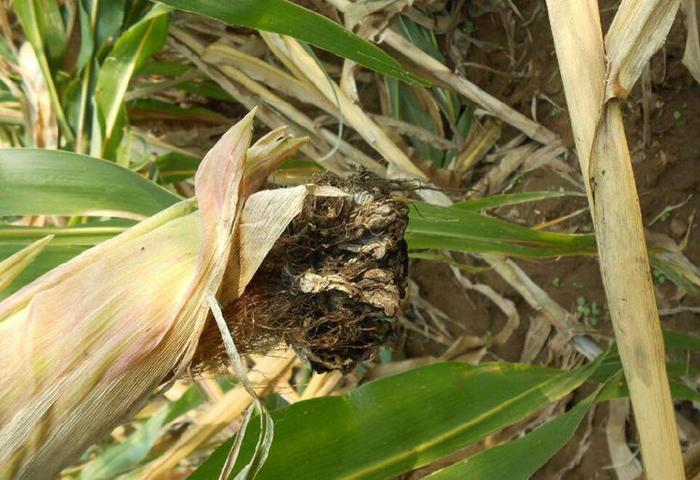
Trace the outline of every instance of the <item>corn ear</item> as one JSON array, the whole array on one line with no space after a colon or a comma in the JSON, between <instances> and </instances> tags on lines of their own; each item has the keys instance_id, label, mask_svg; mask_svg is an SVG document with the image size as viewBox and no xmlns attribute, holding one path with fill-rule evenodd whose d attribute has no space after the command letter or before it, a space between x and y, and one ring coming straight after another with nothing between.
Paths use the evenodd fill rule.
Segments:
<instances>
[{"instance_id":1,"label":"corn ear","mask_svg":"<svg viewBox=\"0 0 700 480\"><path fill-rule=\"evenodd\" d=\"M251 152L257 170L246 176L244 170L254 117L250 114L226 133L204 158L195 178L197 212L192 201L183 201L40 277L0 303L0 361L5 366L0 373L0 478L49 478L74 461L88 447L141 408L153 390L180 374L189 363L208 314L207 295L219 291L230 257L237 259L231 280L241 292L247 278L252 277L260 252L267 253L262 244L239 251L236 230L245 196L261 184L268 169L299 147L299 142L283 142L279 131L262 139ZM260 209L248 210L254 217L246 222L281 232L285 227L271 224L281 217L263 218ZM264 192L250 198L250 205L281 205ZM256 253L254 262L246 260L251 251ZM306 196L300 189L295 195Z\"/></svg>"}]
</instances>

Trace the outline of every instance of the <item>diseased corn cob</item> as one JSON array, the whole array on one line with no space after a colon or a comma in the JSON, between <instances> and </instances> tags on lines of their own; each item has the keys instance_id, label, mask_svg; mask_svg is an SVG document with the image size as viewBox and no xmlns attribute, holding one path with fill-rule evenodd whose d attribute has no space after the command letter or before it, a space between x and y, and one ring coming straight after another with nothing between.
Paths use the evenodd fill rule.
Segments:
<instances>
[{"instance_id":1,"label":"diseased corn cob","mask_svg":"<svg viewBox=\"0 0 700 480\"><path fill-rule=\"evenodd\" d=\"M293 219L268 254L242 296L222 310L241 352L263 352L283 341L290 345L319 371L334 369L349 370L359 361L373 359L377 349L395 329L391 318L396 315L407 277L407 251L403 237L407 222L408 207L404 202L392 198L389 191L375 180L372 188L360 180L340 181L326 177L318 183L332 183L336 186L318 188L315 193L306 197L300 214ZM195 357L195 364L199 369L226 359L217 326L210 320L206 326Z\"/></svg>"}]
</instances>

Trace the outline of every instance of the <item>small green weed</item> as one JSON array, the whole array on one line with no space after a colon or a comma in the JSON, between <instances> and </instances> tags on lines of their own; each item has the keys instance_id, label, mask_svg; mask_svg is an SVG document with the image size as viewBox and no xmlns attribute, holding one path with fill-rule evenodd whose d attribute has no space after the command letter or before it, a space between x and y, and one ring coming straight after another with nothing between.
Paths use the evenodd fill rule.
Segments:
<instances>
[{"instance_id":1,"label":"small green weed","mask_svg":"<svg viewBox=\"0 0 700 480\"><path fill-rule=\"evenodd\" d=\"M597 326L601 312L596 301L590 302L583 296L577 297L577 305L576 310L585 318L589 321L592 326Z\"/></svg>"},{"instance_id":2,"label":"small green weed","mask_svg":"<svg viewBox=\"0 0 700 480\"><path fill-rule=\"evenodd\" d=\"M652 272L654 280L660 285L663 285L668 279L664 273L664 272L656 268L654 268Z\"/></svg>"}]
</instances>

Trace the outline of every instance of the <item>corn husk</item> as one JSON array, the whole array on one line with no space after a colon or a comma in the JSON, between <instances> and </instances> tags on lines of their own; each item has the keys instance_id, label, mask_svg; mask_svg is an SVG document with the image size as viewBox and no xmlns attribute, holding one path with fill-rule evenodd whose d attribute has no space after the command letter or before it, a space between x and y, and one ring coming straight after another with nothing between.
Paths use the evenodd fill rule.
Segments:
<instances>
[{"instance_id":1,"label":"corn husk","mask_svg":"<svg viewBox=\"0 0 700 480\"><path fill-rule=\"evenodd\" d=\"M177 204L54 269L0 303L0 392L0 478L50 478L75 460L88 447L139 410L157 388L177 376L188 366L209 311L207 300L208 294L227 291L231 299L241 292L276 239L273 233L283 231L291 210L274 210L281 202L267 191L252 195L243 210L244 198L261 184L270 168L299 146L299 141L285 142L282 129L265 136L248 153L253 119L252 113L228 131L206 155L195 177L197 209L191 199ZM308 190L303 187L282 193L285 205L301 204ZM247 248L238 249L239 238L253 239ZM221 289L224 274L236 288ZM244 168L248 154L254 168L245 176ZM258 233L248 233L248 226L239 231L238 224L255 226Z\"/></svg>"}]
</instances>

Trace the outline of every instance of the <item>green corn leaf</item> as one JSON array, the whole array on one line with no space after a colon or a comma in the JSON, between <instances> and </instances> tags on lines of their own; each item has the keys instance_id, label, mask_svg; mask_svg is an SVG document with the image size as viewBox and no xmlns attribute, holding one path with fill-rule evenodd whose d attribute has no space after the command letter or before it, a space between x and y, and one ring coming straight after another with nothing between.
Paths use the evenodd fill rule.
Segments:
<instances>
[{"instance_id":1,"label":"green corn leaf","mask_svg":"<svg viewBox=\"0 0 700 480\"><path fill-rule=\"evenodd\" d=\"M44 273L68 261L86 250L89 246L73 245L63 245L53 246L49 244L39 253L37 257L20 272L7 287L0 291L0 300L5 298L40 276ZM6 259L10 257L23 249L27 245L19 244L10 244L0 243L0 259Z\"/></svg>"},{"instance_id":2,"label":"green corn leaf","mask_svg":"<svg viewBox=\"0 0 700 480\"><path fill-rule=\"evenodd\" d=\"M664 339L666 348L680 350L689 350L700 351L700 336L694 335L689 333L683 332L664 330Z\"/></svg>"},{"instance_id":3,"label":"green corn leaf","mask_svg":"<svg viewBox=\"0 0 700 480\"><path fill-rule=\"evenodd\" d=\"M26 270L27 266L33 262L51 240L52 236L47 236L36 241L6 258L0 262L0 295L2 295L4 290L8 288L21 273Z\"/></svg>"},{"instance_id":4,"label":"green corn leaf","mask_svg":"<svg viewBox=\"0 0 700 480\"><path fill-rule=\"evenodd\" d=\"M141 219L156 213L180 200L180 198L134 172L103 160L68 152L37 149L5 149L0 151L0 216L31 215L66 215L107 216L136 219Z\"/></svg>"},{"instance_id":5,"label":"green corn leaf","mask_svg":"<svg viewBox=\"0 0 700 480\"><path fill-rule=\"evenodd\" d=\"M0 57L5 59L14 64L16 64L17 60L9 40L3 36L0 36ZM4 85L0 84L0 88L4 89Z\"/></svg>"},{"instance_id":6,"label":"green corn leaf","mask_svg":"<svg viewBox=\"0 0 700 480\"><path fill-rule=\"evenodd\" d=\"M464 202L447 207L436 206L420 202L412 202L408 228L405 236L412 254L427 250L446 250L473 253L490 253L523 257L549 257L569 255L596 255L597 251L594 234L575 234L541 231L478 213L479 211L499 206L556 197L571 194L566 192L527 192L510 195L499 195L483 199ZM661 247L649 245L649 262L675 284L696 298L700 298L700 286L695 273L678 257L678 252L666 252Z\"/></svg>"},{"instance_id":7,"label":"green corn leaf","mask_svg":"<svg viewBox=\"0 0 700 480\"><path fill-rule=\"evenodd\" d=\"M44 273L65 262L89 248L120 233L133 224L133 220L139 220L154 214L181 200L181 198L139 175L114 163L70 152L38 149L0 149L0 208L0 217L31 215L102 216L118 217L108 222L92 222L82 225L67 227L22 227L0 224L0 262L40 239L52 234L53 239L29 265L0 294L0 298L4 298Z\"/></svg>"},{"instance_id":8,"label":"green corn leaf","mask_svg":"<svg viewBox=\"0 0 700 480\"><path fill-rule=\"evenodd\" d=\"M584 235L539 231L467 210L459 206L442 207L415 201L412 206L409 224L406 234L406 239L411 250L427 249L439 249L485 253L495 253L518 256L543 257L565 255L592 255L596 253L595 238L591 235Z\"/></svg>"},{"instance_id":9,"label":"green corn leaf","mask_svg":"<svg viewBox=\"0 0 700 480\"><path fill-rule=\"evenodd\" d=\"M205 81L186 81L178 84L178 89L187 92L196 94L217 100L231 102L236 100L227 92L217 84L211 81Z\"/></svg>"},{"instance_id":10,"label":"green corn leaf","mask_svg":"<svg viewBox=\"0 0 700 480\"><path fill-rule=\"evenodd\" d=\"M381 479L392 478L463 448L537 410L568 393L583 383L597 367L597 362L566 372L525 365L505 364L488 364L475 367L463 364L444 363L427 366L367 384L343 396L322 398L301 402L272 413L276 431L269 457L258 476L259 480L285 478ZM216 478L232 444L231 440L222 445L190 478L194 480ZM243 459L250 457L257 434L250 426L240 454Z\"/></svg>"},{"instance_id":11,"label":"green corn leaf","mask_svg":"<svg viewBox=\"0 0 700 480\"><path fill-rule=\"evenodd\" d=\"M170 9L162 5L156 5L147 15L131 27L118 38L112 50L102 65L98 75L95 93L96 112L95 113L99 127L99 131L94 131L90 149L91 155L112 159L116 159L116 151L123 134L122 130L126 124L123 102L131 78L150 57L161 49L167 36Z\"/></svg>"},{"instance_id":12,"label":"green corn leaf","mask_svg":"<svg viewBox=\"0 0 700 480\"><path fill-rule=\"evenodd\" d=\"M81 43L76 66L77 71L81 72L85 65L89 62L93 55L95 49L94 40L94 31L91 22L90 14L86 9L83 1L81 0L77 4L80 26Z\"/></svg>"},{"instance_id":13,"label":"green corn leaf","mask_svg":"<svg viewBox=\"0 0 700 480\"><path fill-rule=\"evenodd\" d=\"M126 0L83 0L87 12L94 12L95 25L94 26L95 31L94 36L95 52L101 60L106 52L116 39L124 21L124 12L127 3Z\"/></svg>"},{"instance_id":14,"label":"green corn leaf","mask_svg":"<svg viewBox=\"0 0 700 480\"><path fill-rule=\"evenodd\" d=\"M0 259L5 259L38 243L43 239L50 238L50 243L42 248L14 279L7 288L0 290L0 300L12 293L51 269L81 253L91 247L121 233L134 224L133 220L113 219L108 221L91 222L84 225L69 227L29 227L6 225L0 224Z\"/></svg>"},{"instance_id":15,"label":"green corn leaf","mask_svg":"<svg viewBox=\"0 0 700 480\"><path fill-rule=\"evenodd\" d=\"M541 191L539 192L526 192L510 194L504 194L494 195L478 199L461 202L454 205L454 208L476 212L493 208L518 204L568 196L584 196L576 192L560 191Z\"/></svg>"},{"instance_id":16,"label":"green corn leaf","mask_svg":"<svg viewBox=\"0 0 700 480\"><path fill-rule=\"evenodd\" d=\"M698 277L684 265L671 259L664 255L662 250L657 255L654 247L650 246L649 250L650 254L650 260L653 267L661 272L676 285L685 290L687 293L696 298L700 298L700 284L698 284Z\"/></svg>"},{"instance_id":17,"label":"green corn leaf","mask_svg":"<svg viewBox=\"0 0 700 480\"><path fill-rule=\"evenodd\" d=\"M420 104L416 95L410 86L398 83L398 100L400 107L398 118L402 120L417 126L433 134L437 134L437 129L431 116L424 109ZM430 143L411 137L411 142L416 149L416 151L421 158L428 159L439 166L443 168L445 156L444 152L434 146Z\"/></svg>"},{"instance_id":18,"label":"green corn leaf","mask_svg":"<svg viewBox=\"0 0 700 480\"><path fill-rule=\"evenodd\" d=\"M185 122L195 122L219 125L227 125L231 122L228 118L221 114L204 107L191 107L187 108L171 103L156 100L146 99L140 99L129 102L127 107L130 118L139 119L164 120L175 120Z\"/></svg>"},{"instance_id":19,"label":"green corn leaf","mask_svg":"<svg viewBox=\"0 0 700 480\"><path fill-rule=\"evenodd\" d=\"M677 379L669 379L669 386L671 395L674 400L697 402L700 401L700 395L696 391ZM598 400L603 401L620 398L627 398L630 394L626 383L622 381L611 385L602 392ZM671 373L669 368L669 374Z\"/></svg>"},{"instance_id":20,"label":"green corn leaf","mask_svg":"<svg viewBox=\"0 0 700 480\"><path fill-rule=\"evenodd\" d=\"M170 61L159 61L156 60L145 63L139 72L142 75L156 75L173 78L178 77L184 74L193 67L189 64L184 62Z\"/></svg>"},{"instance_id":21,"label":"green corn leaf","mask_svg":"<svg viewBox=\"0 0 700 480\"><path fill-rule=\"evenodd\" d=\"M362 65L383 74L398 78L411 83L424 83L404 70L396 60L379 48L325 17L285 0L237 0L233 2L223 2L215 0L163 0L167 5L216 19L228 24L289 35L346 58L353 60Z\"/></svg>"},{"instance_id":22,"label":"green corn leaf","mask_svg":"<svg viewBox=\"0 0 700 480\"><path fill-rule=\"evenodd\" d=\"M440 62L444 64L446 60L439 46L434 32L431 30L416 23L405 15L400 15L396 23L403 36L414 45ZM433 87L432 90L438 103L446 115L451 124L457 124L460 106L459 98L455 94L448 90L440 87Z\"/></svg>"},{"instance_id":23,"label":"green corn leaf","mask_svg":"<svg viewBox=\"0 0 700 480\"><path fill-rule=\"evenodd\" d=\"M512 480L527 480L534 474L570 440L590 407L594 404L605 385L601 385L596 391L577 404L574 408L543 425L523 437L484 451L425 477L430 480L460 480L464 479L487 480L502 478Z\"/></svg>"},{"instance_id":24,"label":"green corn leaf","mask_svg":"<svg viewBox=\"0 0 700 480\"><path fill-rule=\"evenodd\" d=\"M156 165L158 168L158 178L161 184L168 184L182 181L193 176L201 161L200 158L179 152L169 152L159 156L156 160Z\"/></svg>"},{"instance_id":25,"label":"green corn leaf","mask_svg":"<svg viewBox=\"0 0 700 480\"><path fill-rule=\"evenodd\" d=\"M134 224L134 222L116 219L111 221L101 221L83 225L62 227L31 227L7 225L0 224L0 244L17 244L28 245L49 235L53 236L52 245L72 245L93 246L121 233Z\"/></svg>"},{"instance_id":26,"label":"green corn leaf","mask_svg":"<svg viewBox=\"0 0 700 480\"><path fill-rule=\"evenodd\" d=\"M37 4L43 37L45 47L50 64L56 70L61 69L66 50L67 44L66 28L64 24L62 15L57 1L44 1Z\"/></svg>"}]
</instances>

